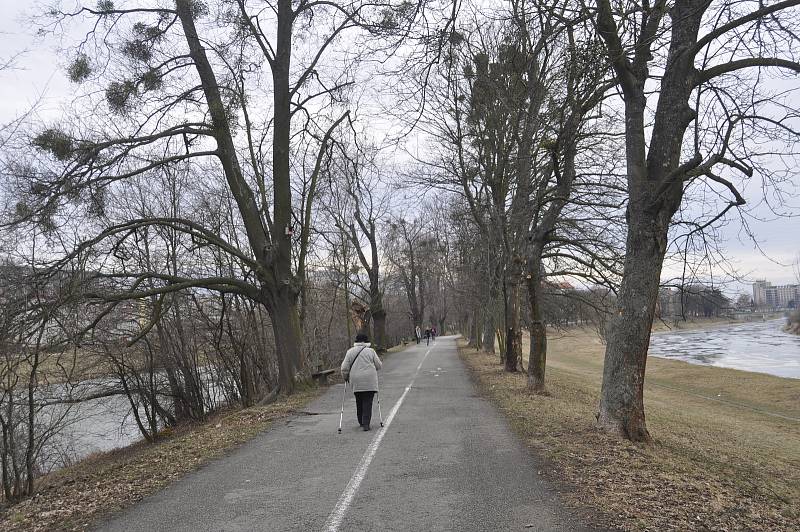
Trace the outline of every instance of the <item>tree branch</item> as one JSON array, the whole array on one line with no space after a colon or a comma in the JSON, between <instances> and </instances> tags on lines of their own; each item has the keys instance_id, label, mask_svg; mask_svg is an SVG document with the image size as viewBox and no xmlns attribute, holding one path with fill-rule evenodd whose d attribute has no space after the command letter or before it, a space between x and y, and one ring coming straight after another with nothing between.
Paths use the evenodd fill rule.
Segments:
<instances>
[{"instance_id":1,"label":"tree branch","mask_svg":"<svg viewBox=\"0 0 800 532\"><path fill-rule=\"evenodd\" d=\"M758 67L778 67L792 70L796 73L800 73L800 63L789 60L777 58L771 58L756 57L737 60L722 64L713 66L699 72L697 76L695 87L714 78L728 73L747 68Z\"/></svg>"},{"instance_id":2,"label":"tree branch","mask_svg":"<svg viewBox=\"0 0 800 532\"><path fill-rule=\"evenodd\" d=\"M708 45L714 40L722 36L729 31L747 23L755 21L768 15L782 10L800 5L800 0L786 0L772 5L763 7L749 14L729 22L715 29L697 41L693 48L689 52L692 57L696 56L704 47Z\"/></svg>"}]
</instances>

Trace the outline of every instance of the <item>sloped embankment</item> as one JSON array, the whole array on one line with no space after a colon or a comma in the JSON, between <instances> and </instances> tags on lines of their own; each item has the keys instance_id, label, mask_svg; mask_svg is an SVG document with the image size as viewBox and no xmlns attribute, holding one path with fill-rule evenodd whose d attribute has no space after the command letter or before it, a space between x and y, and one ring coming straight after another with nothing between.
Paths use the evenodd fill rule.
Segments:
<instances>
[{"instance_id":1,"label":"sloped embankment","mask_svg":"<svg viewBox=\"0 0 800 532\"><path fill-rule=\"evenodd\" d=\"M166 434L156 444L138 443L125 448L91 457L42 479L37 494L0 512L0 531L64 531L85 530L104 517L120 510L163 488L213 459L221 456L265 430L275 421L297 412L320 393L320 389L312 388L270 405L220 413L204 423L182 427Z\"/></svg>"}]
</instances>

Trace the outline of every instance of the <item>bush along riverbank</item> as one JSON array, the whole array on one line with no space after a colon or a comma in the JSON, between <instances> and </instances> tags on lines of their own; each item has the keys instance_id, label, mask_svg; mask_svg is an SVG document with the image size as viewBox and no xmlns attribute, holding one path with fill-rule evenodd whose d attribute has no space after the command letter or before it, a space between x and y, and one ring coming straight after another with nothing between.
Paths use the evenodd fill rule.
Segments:
<instances>
[{"instance_id":1,"label":"bush along riverbank","mask_svg":"<svg viewBox=\"0 0 800 532\"><path fill-rule=\"evenodd\" d=\"M275 421L293 414L302 409L321 392L322 388L310 388L266 406L218 413L202 424L187 425L162 433L156 443L141 442L122 449L96 455L40 479L34 495L14 505L0 509L0 531L70 531L87 530L101 519L124 508L161 489L183 476L251 439L266 429Z\"/></svg>"},{"instance_id":2,"label":"bush along riverbank","mask_svg":"<svg viewBox=\"0 0 800 532\"><path fill-rule=\"evenodd\" d=\"M796 530L800 517L800 380L651 358L644 390L648 425L655 442L647 447L612 438L594 427L602 373L604 347L593 330L570 330L567 337L554 333L549 340L547 376L549 396L530 395L526 391L526 375L505 373L496 356L464 348L460 350L480 389L508 418L511 425L531 450L551 464L540 473L567 484L565 497L577 507L596 509L609 520L604 525L625 530L671 531L698 530Z\"/></svg>"}]
</instances>

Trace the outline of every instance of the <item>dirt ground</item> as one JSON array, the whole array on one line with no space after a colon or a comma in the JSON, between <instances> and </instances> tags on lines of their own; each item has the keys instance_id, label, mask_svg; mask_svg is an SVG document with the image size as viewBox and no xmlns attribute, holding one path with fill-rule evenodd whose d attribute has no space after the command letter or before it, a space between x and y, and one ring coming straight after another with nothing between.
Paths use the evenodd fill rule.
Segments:
<instances>
[{"instance_id":1,"label":"dirt ground","mask_svg":"<svg viewBox=\"0 0 800 532\"><path fill-rule=\"evenodd\" d=\"M569 485L568 496L576 506L596 508L609 517L604 525L630 530L797 530L800 514L800 381L729 369L706 367L650 357L648 364L645 397L648 428L655 441L651 447L616 440L598 431L594 425L602 374L604 348L594 330L578 329L551 333L547 366L548 397L527 394L524 374L505 374L497 357L462 347L462 356L472 370L481 390L501 409L530 448L553 464L549 475Z\"/></svg>"}]
</instances>

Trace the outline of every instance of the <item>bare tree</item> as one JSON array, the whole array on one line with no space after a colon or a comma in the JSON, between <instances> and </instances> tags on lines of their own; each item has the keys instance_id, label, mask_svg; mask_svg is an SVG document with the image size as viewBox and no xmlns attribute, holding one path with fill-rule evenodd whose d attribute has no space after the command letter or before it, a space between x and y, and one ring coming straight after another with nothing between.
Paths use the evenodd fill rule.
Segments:
<instances>
[{"instance_id":1,"label":"bare tree","mask_svg":"<svg viewBox=\"0 0 800 532\"><path fill-rule=\"evenodd\" d=\"M394 274L400 279L408 302L410 323L410 328L423 327L426 314L426 284L428 280L425 264L432 247L433 241L430 237L426 220L420 217L410 221L398 217L389 221L389 229L387 237L387 251L386 255L394 270Z\"/></svg>"},{"instance_id":2,"label":"bare tree","mask_svg":"<svg viewBox=\"0 0 800 532\"><path fill-rule=\"evenodd\" d=\"M593 280L613 273L614 249L608 236L598 232L586 239L602 219L613 220L611 213L620 207L614 192L615 182L596 160L591 146L601 144L613 147L604 133L603 123L596 111L611 86L607 65L596 60L596 42L582 15L571 16L569 2L547 4L512 2L512 22L519 30L520 46L526 53L525 72L530 109L517 163L519 175L528 176L524 181L528 207L531 213L525 233L527 238L526 277L530 308L530 348L528 368L528 389L535 393L545 393L545 374L547 347L547 332L543 309L548 277L588 278ZM613 150L600 148L609 156Z\"/></svg>"},{"instance_id":3,"label":"bare tree","mask_svg":"<svg viewBox=\"0 0 800 532\"><path fill-rule=\"evenodd\" d=\"M374 332L373 342L380 352L388 347L386 335L386 313L383 302L383 284L379 243L379 231L389 212L391 190L382 173L382 164L376 149L357 137L351 145L339 144L342 154L329 170L331 175L330 186L336 189L330 192L336 199L332 213L336 224L348 238L366 276L366 285L357 274L352 284L361 285L367 295L368 313L365 318L367 324L372 323Z\"/></svg>"},{"instance_id":4,"label":"bare tree","mask_svg":"<svg viewBox=\"0 0 800 532\"><path fill-rule=\"evenodd\" d=\"M125 181L175 164L207 169L209 176L220 176L233 201L242 242L233 242L201 219L147 217L109 225L90 238L80 239L69 259L107 241L120 241L151 226L167 227L230 256L237 264L235 275L216 276L177 275L155 271L131 272L129 289L115 295L113 301L158 296L173 291L198 287L250 298L264 305L271 318L280 369L280 389L288 393L294 388L294 375L304 367L299 301L303 288L320 172L334 131L348 115L342 106L345 89L353 83L351 69L325 60L347 30L371 24L367 17L376 14L378 5L361 2L318 2L281 0L274 5L256 1L219 2L212 6L190 0L177 0L152 6L144 3L118 7L111 0L70 12L49 10L52 29L72 19L89 20L93 29L78 46L69 73L73 80L101 87L106 102L90 102L115 118L103 121L100 113L91 113L92 121L75 118L73 125L48 127L35 138L35 144L52 158L17 167L17 175L30 174L24 181L25 201L18 203L17 218L49 224L66 205L84 202L97 213ZM298 162L311 165L301 171L293 164L292 149L298 142L313 148L316 155ZM293 37L298 30L311 37L308 53L294 54ZM293 176L302 175L305 190L299 207L293 199ZM156 283L152 288L141 288L144 278ZM260 95L269 96L270 105L259 104ZM262 73L268 73L272 83L262 84ZM264 153L263 146L271 146L271 154ZM266 28L275 27L274 37Z\"/></svg>"},{"instance_id":5,"label":"bare tree","mask_svg":"<svg viewBox=\"0 0 800 532\"><path fill-rule=\"evenodd\" d=\"M704 187L722 200L719 210L704 219L692 221L693 232L698 233L746 202L736 185L736 179L760 173L767 184L781 175L766 166L781 162L757 146L771 142L779 152L784 145L791 154L798 135L793 124L797 111L788 94L770 94L762 79L775 70L798 72L800 67L796 59L800 42L796 33L798 0L789 0L775 3L681 0L650 3L598 0L593 14L597 29L605 44L608 59L613 65L624 105L628 195L626 255L617 311L609 326L598 421L599 427L633 441L650 441L644 414L643 389L649 341L670 226L690 187Z\"/></svg>"}]
</instances>

